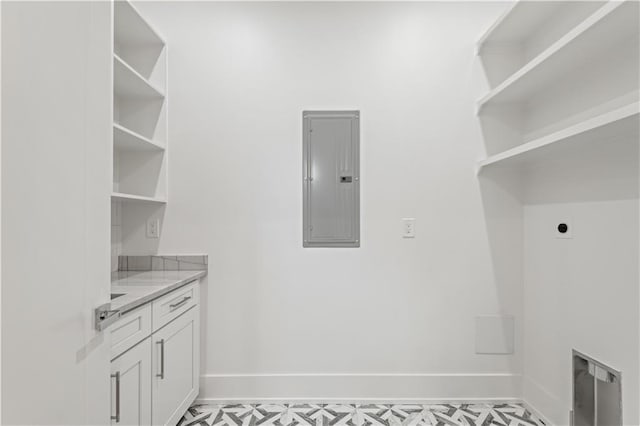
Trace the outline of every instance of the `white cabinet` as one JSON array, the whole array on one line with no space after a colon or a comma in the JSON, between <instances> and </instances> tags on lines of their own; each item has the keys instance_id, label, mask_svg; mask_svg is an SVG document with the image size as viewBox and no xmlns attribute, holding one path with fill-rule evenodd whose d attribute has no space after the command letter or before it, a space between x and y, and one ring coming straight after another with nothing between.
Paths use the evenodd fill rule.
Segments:
<instances>
[{"instance_id":1,"label":"white cabinet","mask_svg":"<svg viewBox=\"0 0 640 426\"><path fill-rule=\"evenodd\" d=\"M153 425L175 425L198 394L199 358L199 336L198 307L195 306L157 331L152 336L153 345L152 412Z\"/></svg>"},{"instance_id":2,"label":"white cabinet","mask_svg":"<svg viewBox=\"0 0 640 426\"><path fill-rule=\"evenodd\" d=\"M199 287L195 285L188 285L180 289L174 291L154 301L152 306L153 316L153 332L155 332L187 311L196 305L199 299Z\"/></svg>"},{"instance_id":3,"label":"white cabinet","mask_svg":"<svg viewBox=\"0 0 640 426\"><path fill-rule=\"evenodd\" d=\"M197 397L199 390L199 357L200 350L199 327L199 282L196 280L124 315L110 329L112 336L111 389L111 425L175 425Z\"/></svg>"},{"instance_id":4,"label":"white cabinet","mask_svg":"<svg viewBox=\"0 0 640 426\"><path fill-rule=\"evenodd\" d=\"M151 334L151 306L148 304L144 306L127 313L120 318L109 330L111 337L111 359L115 358L147 337Z\"/></svg>"},{"instance_id":5,"label":"white cabinet","mask_svg":"<svg viewBox=\"0 0 640 426\"><path fill-rule=\"evenodd\" d=\"M151 425L151 338L147 338L111 362L111 425Z\"/></svg>"}]
</instances>

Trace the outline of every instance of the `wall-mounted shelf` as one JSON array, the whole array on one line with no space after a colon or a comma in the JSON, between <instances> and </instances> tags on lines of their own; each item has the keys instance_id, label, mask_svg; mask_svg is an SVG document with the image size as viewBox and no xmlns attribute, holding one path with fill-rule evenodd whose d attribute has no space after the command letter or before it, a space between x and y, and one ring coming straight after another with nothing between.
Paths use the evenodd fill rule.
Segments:
<instances>
[{"instance_id":1,"label":"wall-mounted shelf","mask_svg":"<svg viewBox=\"0 0 640 426\"><path fill-rule=\"evenodd\" d=\"M129 129L117 123L113 123L114 133L114 146L116 149L130 151L160 151L164 150L164 146Z\"/></svg>"},{"instance_id":2,"label":"wall-mounted shelf","mask_svg":"<svg viewBox=\"0 0 640 426\"><path fill-rule=\"evenodd\" d=\"M114 41L116 45L160 46L164 46L165 43L161 36L148 24L135 7L128 1L119 0L114 2Z\"/></svg>"},{"instance_id":3,"label":"wall-mounted shelf","mask_svg":"<svg viewBox=\"0 0 640 426\"><path fill-rule=\"evenodd\" d=\"M516 45L520 43L529 35L539 28L541 24L559 8L561 3L557 1L552 2L548 1L533 2L525 1L518 1L513 4L485 33L477 42L476 54L481 55L488 49L495 47L506 47Z\"/></svg>"},{"instance_id":4,"label":"wall-mounted shelf","mask_svg":"<svg viewBox=\"0 0 640 426\"><path fill-rule=\"evenodd\" d=\"M565 75L577 69L589 59L597 56L619 42L628 38L638 31L637 25L638 3L633 1L624 2L609 2L595 12L492 90L488 94L478 101L478 113L485 107L494 104L522 102L542 88L547 86L560 76Z\"/></svg>"},{"instance_id":5,"label":"wall-mounted shelf","mask_svg":"<svg viewBox=\"0 0 640 426\"><path fill-rule=\"evenodd\" d=\"M636 102L589 119L548 135L492 156L478 162L478 169L479 173L487 167L522 166L553 160L562 150L568 155L580 155L580 151L586 144L601 143L607 144L610 140L620 137L624 137L632 143L637 143L639 126L640 104Z\"/></svg>"},{"instance_id":6,"label":"wall-mounted shelf","mask_svg":"<svg viewBox=\"0 0 640 426\"><path fill-rule=\"evenodd\" d=\"M113 192L111 195L112 200L116 200L138 202L144 202L164 204L167 202L166 199L154 197L149 197L131 194L121 193L117 192Z\"/></svg>"},{"instance_id":7,"label":"wall-mounted shelf","mask_svg":"<svg viewBox=\"0 0 640 426\"><path fill-rule=\"evenodd\" d=\"M153 85L139 73L118 56L114 53L114 91L116 95L125 98L159 99L160 100L164 98L164 92Z\"/></svg>"}]
</instances>

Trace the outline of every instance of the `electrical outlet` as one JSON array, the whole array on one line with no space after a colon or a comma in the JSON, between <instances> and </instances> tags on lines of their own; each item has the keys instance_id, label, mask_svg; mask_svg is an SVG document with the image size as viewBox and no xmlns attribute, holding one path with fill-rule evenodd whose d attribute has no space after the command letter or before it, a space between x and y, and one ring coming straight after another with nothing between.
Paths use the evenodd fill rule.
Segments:
<instances>
[{"instance_id":1,"label":"electrical outlet","mask_svg":"<svg viewBox=\"0 0 640 426\"><path fill-rule=\"evenodd\" d=\"M155 219L149 219L147 222L146 234L147 238L159 238L160 230L160 223L159 219L153 218Z\"/></svg>"},{"instance_id":2,"label":"electrical outlet","mask_svg":"<svg viewBox=\"0 0 640 426\"><path fill-rule=\"evenodd\" d=\"M403 218L402 221L402 237L405 238L415 238L415 218Z\"/></svg>"}]
</instances>

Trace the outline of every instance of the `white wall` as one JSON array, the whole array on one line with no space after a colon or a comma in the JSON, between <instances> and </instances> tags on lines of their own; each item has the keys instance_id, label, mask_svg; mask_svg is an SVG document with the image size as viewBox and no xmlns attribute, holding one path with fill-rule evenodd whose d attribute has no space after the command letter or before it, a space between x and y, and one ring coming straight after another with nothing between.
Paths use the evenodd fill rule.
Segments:
<instances>
[{"instance_id":1,"label":"white wall","mask_svg":"<svg viewBox=\"0 0 640 426\"><path fill-rule=\"evenodd\" d=\"M124 254L206 252L210 261L203 332L206 339L202 398L318 397L426 398L517 397L522 358L521 291L517 266L500 277L494 269L486 222L485 213L473 164L482 154L481 134L474 112L475 101L486 89L473 53L476 39L508 5L481 3L140 3L140 8L169 42L169 202L166 208L123 206ZM361 109L362 245L360 249L302 249L302 110L306 109ZM474 317L478 314L514 314L517 334L515 355L475 355ZM161 239L146 241L141 220L147 213L163 217ZM416 217L417 239L407 240L400 237L400 218Z\"/></svg>"},{"instance_id":2,"label":"white wall","mask_svg":"<svg viewBox=\"0 0 640 426\"><path fill-rule=\"evenodd\" d=\"M525 365L524 398L548 416L556 424L568 424L568 409L571 405L571 350L575 349L622 371L624 425L639 425L638 400L638 380L640 355L638 351L639 318L638 261L638 199L616 201L533 205L525 207ZM558 223L569 219L573 232L573 239L555 239L554 232Z\"/></svg>"}]
</instances>

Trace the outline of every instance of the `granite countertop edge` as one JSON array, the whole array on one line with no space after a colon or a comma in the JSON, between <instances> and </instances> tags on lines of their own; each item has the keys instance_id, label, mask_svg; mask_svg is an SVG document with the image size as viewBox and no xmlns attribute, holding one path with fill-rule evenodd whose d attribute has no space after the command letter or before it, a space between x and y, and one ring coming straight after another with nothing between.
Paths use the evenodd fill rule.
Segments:
<instances>
[{"instance_id":1,"label":"granite countertop edge","mask_svg":"<svg viewBox=\"0 0 640 426\"><path fill-rule=\"evenodd\" d=\"M118 310L121 314L125 314L148 303L207 275L207 271L203 270L195 270L193 271L164 271L176 273L182 272L184 275L177 278L168 280L164 278L164 282L154 283L152 278L148 280L148 284L142 287L147 291L136 291L137 285L118 284L118 280L112 280L112 293L124 293L124 295L111 301L111 309ZM130 273L126 273L120 272L119 274L132 277L139 276L144 272ZM127 287L131 287L130 292L123 289Z\"/></svg>"}]
</instances>

